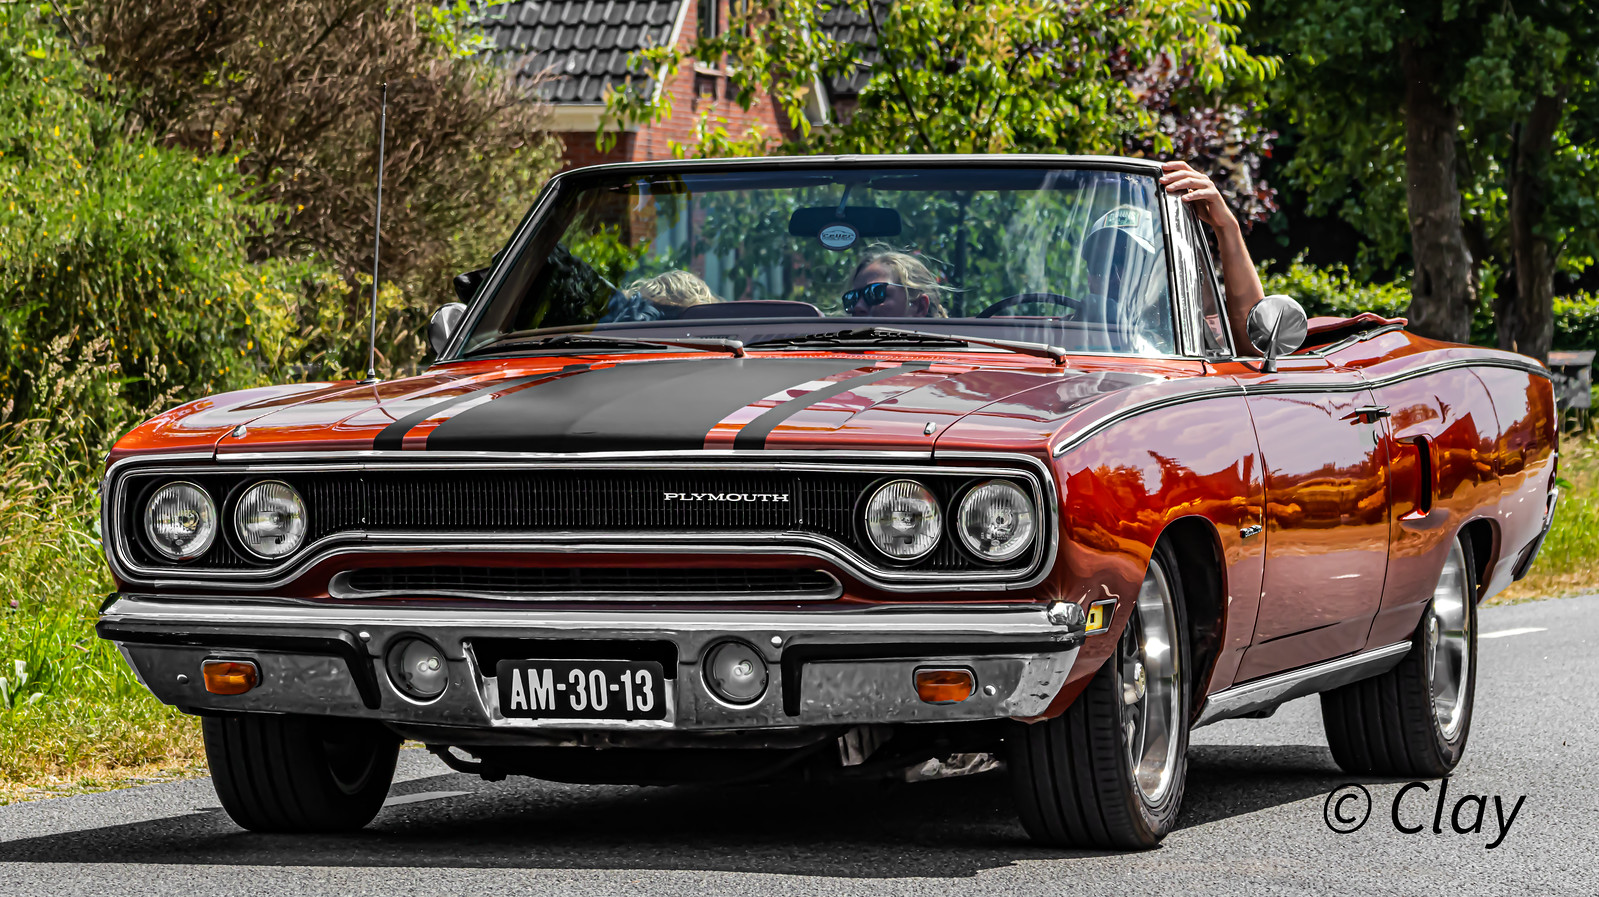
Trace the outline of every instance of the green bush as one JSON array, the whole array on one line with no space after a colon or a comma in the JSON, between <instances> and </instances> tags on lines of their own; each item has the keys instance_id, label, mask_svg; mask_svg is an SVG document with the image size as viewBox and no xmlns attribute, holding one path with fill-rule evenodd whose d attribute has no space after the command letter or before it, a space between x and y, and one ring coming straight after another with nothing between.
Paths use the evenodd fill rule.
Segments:
<instances>
[{"instance_id":1,"label":"green bush","mask_svg":"<svg viewBox=\"0 0 1599 897\"><path fill-rule=\"evenodd\" d=\"M1580 293L1572 296L1558 297L1554 300L1554 332L1553 345L1555 349L1576 350L1599 350L1599 296L1591 293Z\"/></svg>"},{"instance_id":2,"label":"green bush","mask_svg":"<svg viewBox=\"0 0 1599 897\"><path fill-rule=\"evenodd\" d=\"M1282 293L1297 299L1310 316L1346 317L1369 311L1388 317L1405 317L1411 297L1407 281L1372 284L1357 282L1345 265L1319 267L1305 263L1302 257L1293 261L1285 272L1277 273L1260 270L1266 294ZM1554 299L1554 349L1599 349L1599 296L1588 292ZM1491 314L1485 302L1473 326L1473 342L1492 345L1494 337Z\"/></svg>"},{"instance_id":3,"label":"green bush","mask_svg":"<svg viewBox=\"0 0 1599 897\"><path fill-rule=\"evenodd\" d=\"M0 421L36 418L79 422L86 445L99 450L150 408L259 381L268 373L258 348L261 289L302 292L317 276L311 264L251 265L244 248L249 231L267 226L272 208L243 199L247 188L226 160L165 148L129 130L118 106L68 41L41 21L33 6L0 4Z\"/></svg>"},{"instance_id":4,"label":"green bush","mask_svg":"<svg viewBox=\"0 0 1599 897\"><path fill-rule=\"evenodd\" d=\"M1410 301L1409 285L1400 281L1383 284L1369 284L1356 281L1346 265L1340 264L1325 268L1307 264L1302 257L1293 261L1284 273L1260 272L1266 294L1285 294L1297 300L1309 316L1349 317L1367 311L1388 317L1403 317Z\"/></svg>"}]
</instances>

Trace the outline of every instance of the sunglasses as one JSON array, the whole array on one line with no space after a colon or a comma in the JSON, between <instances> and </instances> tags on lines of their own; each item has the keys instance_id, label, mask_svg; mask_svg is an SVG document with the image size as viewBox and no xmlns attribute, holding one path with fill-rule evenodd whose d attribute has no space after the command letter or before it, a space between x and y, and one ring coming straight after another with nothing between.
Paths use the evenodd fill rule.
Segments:
<instances>
[{"instance_id":1,"label":"sunglasses","mask_svg":"<svg viewBox=\"0 0 1599 897\"><path fill-rule=\"evenodd\" d=\"M909 291L904 285L890 282L875 282L856 289L849 290L843 293L841 298L844 308L850 309L864 302L869 309L880 305L888 299L887 287L896 286Z\"/></svg>"}]
</instances>

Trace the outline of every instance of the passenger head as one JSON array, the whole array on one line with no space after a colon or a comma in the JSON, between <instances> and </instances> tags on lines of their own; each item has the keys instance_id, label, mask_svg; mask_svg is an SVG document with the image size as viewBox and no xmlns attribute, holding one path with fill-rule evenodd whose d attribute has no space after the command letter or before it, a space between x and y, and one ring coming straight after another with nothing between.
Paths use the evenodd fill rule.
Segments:
<instances>
[{"instance_id":1,"label":"passenger head","mask_svg":"<svg viewBox=\"0 0 1599 897\"><path fill-rule=\"evenodd\" d=\"M706 283L693 273L681 270L673 270L648 278L637 280L627 285L625 292L630 295L636 294L644 300L668 312L679 312L691 306L719 302Z\"/></svg>"},{"instance_id":2,"label":"passenger head","mask_svg":"<svg viewBox=\"0 0 1599 897\"><path fill-rule=\"evenodd\" d=\"M895 250L883 244L874 244L855 266L844 299L844 312L859 316L898 317L948 317L941 299L952 290L940 281L920 258L905 252Z\"/></svg>"},{"instance_id":3,"label":"passenger head","mask_svg":"<svg viewBox=\"0 0 1599 897\"><path fill-rule=\"evenodd\" d=\"M1159 253L1155 240L1153 219L1148 210L1129 205L1123 205L1112 209L1099 218L1090 228L1082 243L1080 254L1085 264L1090 294L1100 296L1119 297L1128 276L1141 277L1149 270Z\"/></svg>"}]
</instances>

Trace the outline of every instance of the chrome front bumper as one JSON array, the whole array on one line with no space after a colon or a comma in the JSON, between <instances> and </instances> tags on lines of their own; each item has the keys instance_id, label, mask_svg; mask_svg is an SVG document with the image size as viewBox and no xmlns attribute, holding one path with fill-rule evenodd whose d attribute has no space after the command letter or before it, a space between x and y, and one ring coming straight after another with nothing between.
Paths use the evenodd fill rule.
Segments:
<instances>
[{"instance_id":1,"label":"chrome front bumper","mask_svg":"<svg viewBox=\"0 0 1599 897\"><path fill-rule=\"evenodd\" d=\"M263 712L375 718L398 725L448 727L505 735L527 730L722 730L1033 717L1041 714L1062 687L1085 636L1085 616L1078 605L938 606L770 612L724 610L705 612L353 607L121 595L104 608L97 632L116 643L142 682L162 701L189 712ZM676 657L675 677L667 685L668 718L658 721L610 721L506 718L500 711L495 671L481 668L472 642L489 639L555 640L565 645L588 640L670 643ZM752 706L733 707L710 695L701 672L701 659L709 646L730 638L758 649L769 665L769 687ZM421 634L444 650L451 682L440 698L422 704L398 692L385 673L384 651L395 638ZM976 675L976 693L954 704L924 704L914 692L913 671L926 665L967 667ZM206 691L200 665L210 658L254 660L260 671L260 684L244 695L222 696ZM528 641L528 659L538 659L540 641Z\"/></svg>"}]
</instances>

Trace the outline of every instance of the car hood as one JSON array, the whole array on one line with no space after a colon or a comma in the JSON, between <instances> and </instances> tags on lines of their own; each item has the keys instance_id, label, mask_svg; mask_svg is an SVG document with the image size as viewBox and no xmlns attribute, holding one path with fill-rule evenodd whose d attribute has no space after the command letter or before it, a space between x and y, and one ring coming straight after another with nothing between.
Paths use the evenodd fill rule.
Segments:
<instances>
[{"instance_id":1,"label":"car hood","mask_svg":"<svg viewBox=\"0 0 1599 897\"><path fill-rule=\"evenodd\" d=\"M1171 366L1113 359L1099 369L1020 362L1003 366L923 356L869 357L841 353L802 356L699 357L518 359L491 364L438 366L424 375L370 384L313 384L212 397L161 416L124 441L124 452L206 444L219 455L268 452L387 451L565 453L586 452L668 452L723 449L931 451L945 438L992 448L1040 451L1079 410L1104 396L1180 376Z\"/></svg>"}]
</instances>

